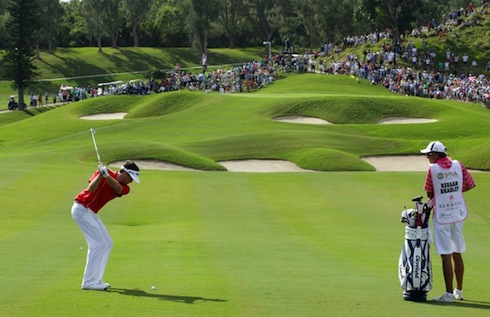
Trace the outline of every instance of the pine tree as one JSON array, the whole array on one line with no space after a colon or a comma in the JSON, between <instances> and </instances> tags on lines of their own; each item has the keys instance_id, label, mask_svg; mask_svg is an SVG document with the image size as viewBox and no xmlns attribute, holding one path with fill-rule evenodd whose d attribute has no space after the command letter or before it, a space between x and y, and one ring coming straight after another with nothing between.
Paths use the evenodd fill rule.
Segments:
<instances>
[{"instance_id":1,"label":"pine tree","mask_svg":"<svg viewBox=\"0 0 490 317\"><path fill-rule=\"evenodd\" d=\"M8 36L6 53L2 61L2 67L8 80L12 80L14 86L18 91L19 109L25 108L24 97L24 90L38 74L37 69L34 63L35 52L34 48L36 42L34 36L36 30L40 27L39 10L41 4L41 0L16 0L10 2L7 10L10 15L6 24L6 29Z\"/></svg>"}]
</instances>

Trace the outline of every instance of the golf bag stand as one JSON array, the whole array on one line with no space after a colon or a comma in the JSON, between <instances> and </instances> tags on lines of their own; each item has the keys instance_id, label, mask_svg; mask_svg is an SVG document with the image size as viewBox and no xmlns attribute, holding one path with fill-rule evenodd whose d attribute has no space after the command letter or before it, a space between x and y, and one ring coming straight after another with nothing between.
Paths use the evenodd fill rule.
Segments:
<instances>
[{"instance_id":1,"label":"golf bag stand","mask_svg":"<svg viewBox=\"0 0 490 317\"><path fill-rule=\"evenodd\" d=\"M405 232L405 240L401 252L399 260L399 278L401 287L403 290L403 299L410 301L426 301L428 292L432 289L432 268L430 256L430 234L429 223L430 213L432 208L426 203L422 202L422 196L418 196L412 199L415 204L415 209L403 209L401 217L401 222L406 223Z\"/></svg>"}]
</instances>

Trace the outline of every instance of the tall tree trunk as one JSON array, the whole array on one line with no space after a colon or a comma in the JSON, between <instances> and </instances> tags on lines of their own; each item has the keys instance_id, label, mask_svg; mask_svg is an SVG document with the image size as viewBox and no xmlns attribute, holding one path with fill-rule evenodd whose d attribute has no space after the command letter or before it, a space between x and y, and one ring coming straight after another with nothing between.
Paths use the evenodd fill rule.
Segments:
<instances>
[{"instance_id":1,"label":"tall tree trunk","mask_svg":"<svg viewBox=\"0 0 490 317\"><path fill-rule=\"evenodd\" d=\"M25 109L26 107L26 105L24 101L24 85L19 85L18 90L18 109L21 110Z\"/></svg>"},{"instance_id":2,"label":"tall tree trunk","mask_svg":"<svg viewBox=\"0 0 490 317\"><path fill-rule=\"evenodd\" d=\"M259 20L260 25L261 25L264 36L266 40L270 42L273 34L273 31L270 26L265 16L263 11L260 6L258 1L254 1L255 5L256 12Z\"/></svg>"},{"instance_id":3,"label":"tall tree trunk","mask_svg":"<svg viewBox=\"0 0 490 317\"><path fill-rule=\"evenodd\" d=\"M53 49L52 40L51 38L49 39L47 45L48 43L48 52L49 54L53 54Z\"/></svg>"},{"instance_id":4,"label":"tall tree trunk","mask_svg":"<svg viewBox=\"0 0 490 317\"><path fill-rule=\"evenodd\" d=\"M118 34L116 33L117 34L113 34L111 37L112 42L112 46L110 47L114 48L118 48L117 42L118 40Z\"/></svg>"},{"instance_id":5,"label":"tall tree trunk","mask_svg":"<svg viewBox=\"0 0 490 317\"><path fill-rule=\"evenodd\" d=\"M41 60L40 53L39 44L36 44L36 58L37 60Z\"/></svg>"},{"instance_id":6,"label":"tall tree trunk","mask_svg":"<svg viewBox=\"0 0 490 317\"><path fill-rule=\"evenodd\" d=\"M101 35L98 35L97 38L98 52L101 53L103 52L101 42Z\"/></svg>"},{"instance_id":7,"label":"tall tree trunk","mask_svg":"<svg viewBox=\"0 0 490 317\"><path fill-rule=\"evenodd\" d=\"M139 47L138 29L138 28L137 24L134 24L133 27L133 33L134 43L134 47Z\"/></svg>"}]
</instances>

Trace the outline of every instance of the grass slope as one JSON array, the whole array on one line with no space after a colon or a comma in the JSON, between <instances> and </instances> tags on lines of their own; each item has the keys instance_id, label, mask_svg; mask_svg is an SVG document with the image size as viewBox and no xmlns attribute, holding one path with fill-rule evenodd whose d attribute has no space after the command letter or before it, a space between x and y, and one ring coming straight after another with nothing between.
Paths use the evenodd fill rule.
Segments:
<instances>
[{"instance_id":1,"label":"grass slope","mask_svg":"<svg viewBox=\"0 0 490 317\"><path fill-rule=\"evenodd\" d=\"M110 48L104 48L102 53L98 53L97 48L89 47L85 48L58 48L53 55L41 51L41 59L34 64L39 68L40 75L38 81L27 87L25 92L27 104L29 93L40 94L48 91L50 102L52 93L58 91L61 84L84 87L90 86L94 87L99 83L110 82L118 80L127 81L135 79L145 78L148 72L173 70L178 62L182 69L189 69L193 72L199 73L201 69L201 55L188 48L152 48L148 47L138 48L131 47L114 49ZM220 49L208 49L208 65L230 65L263 57L263 48L239 49L238 50ZM0 81L0 100L4 102L5 107L0 105L0 110L7 109L8 96L18 94L10 82Z\"/></svg>"},{"instance_id":2,"label":"grass slope","mask_svg":"<svg viewBox=\"0 0 490 317\"><path fill-rule=\"evenodd\" d=\"M92 99L76 103L23 120L3 125L1 143L4 147L56 147L58 151L64 151L57 142L63 140L63 144L80 148L79 160L91 158L91 144L87 141L82 147L80 141L91 126L98 130L98 142L113 155L105 160L129 157L141 159L146 158L168 160L168 152L174 151L194 155L196 163L189 167L205 166L209 169L221 169L209 161L250 158L288 159L303 167L316 170L373 170L359 158L366 155L397 154L415 154L432 139L442 139L455 157L463 158L468 168L490 170L490 164L486 158L490 153L490 144L487 129L490 113L479 105L399 96L369 85L364 81L360 84L345 77L334 77L311 74L291 75L256 93L250 94L208 94L184 91L146 96L112 96ZM319 117L335 124L320 126L275 122L271 118L282 115L307 115ZM375 123L383 118L396 116L438 119L436 123L412 125L379 125ZM125 120L93 121L79 120L81 115L103 112L129 112ZM5 122L13 122L14 113L2 114ZM174 157L171 161L178 164L178 158ZM334 165L328 164L329 160L336 161ZM345 91L340 96L337 91Z\"/></svg>"},{"instance_id":3,"label":"grass slope","mask_svg":"<svg viewBox=\"0 0 490 317\"><path fill-rule=\"evenodd\" d=\"M486 241L490 238L487 193L490 188L490 173L474 173L477 188L465 194L471 212L465 228L468 250L466 254L465 301L450 305L403 302L397 276L397 265L404 229L398 218L404 206L411 207L410 197L421 194L425 173L371 173L372 167L361 160L359 156L378 154L413 154L433 139L441 139L450 149L451 155L473 168L489 169L488 111L477 105L434 101L397 96L369 85L344 78L306 74L290 76L255 94L226 95L183 92L150 96L104 97L59 107L18 120L7 113L0 126L0 159L5 167L0 180L0 255L0 316L287 316L392 316L408 311L416 315L487 316L490 292L485 287L490 281L485 271L490 258ZM79 287L86 255L85 242L69 213L73 197L80 191L95 168L96 162L89 127L95 127L98 146L104 162L122 159L159 159L207 170L221 170L218 159L273 158L288 159L308 168L331 172L305 173L255 173L142 171L141 184L131 184L131 195L109 203L100 214L115 243L104 278L114 286L110 292L81 291ZM284 114L312 114L337 124L322 126L274 122L272 117ZM398 115L436 118L438 123L412 125L376 125L379 118ZM114 111L129 112L125 120L89 121L79 119L81 115ZM439 295L444 289L439 258L433 253L434 289L428 297ZM359 103L359 95L370 102Z\"/></svg>"}]
</instances>

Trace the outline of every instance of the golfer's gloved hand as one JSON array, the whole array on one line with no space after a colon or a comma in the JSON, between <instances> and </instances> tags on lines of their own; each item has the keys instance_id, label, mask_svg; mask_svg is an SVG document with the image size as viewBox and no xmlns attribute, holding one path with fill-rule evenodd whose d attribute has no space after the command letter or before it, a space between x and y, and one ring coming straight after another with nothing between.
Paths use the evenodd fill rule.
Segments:
<instances>
[{"instance_id":1,"label":"golfer's gloved hand","mask_svg":"<svg viewBox=\"0 0 490 317\"><path fill-rule=\"evenodd\" d=\"M107 178L109 175L107 168L103 165L101 165L103 164L99 165L99 171L101 175L105 178Z\"/></svg>"}]
</instances>

